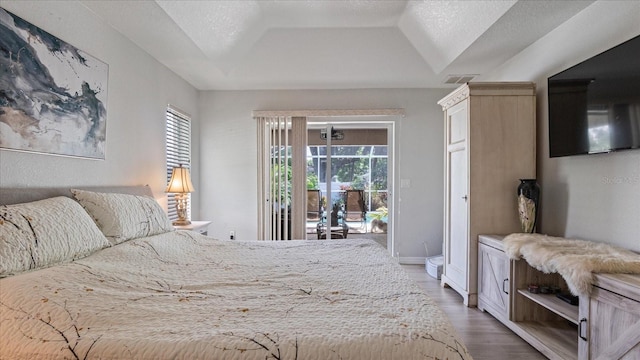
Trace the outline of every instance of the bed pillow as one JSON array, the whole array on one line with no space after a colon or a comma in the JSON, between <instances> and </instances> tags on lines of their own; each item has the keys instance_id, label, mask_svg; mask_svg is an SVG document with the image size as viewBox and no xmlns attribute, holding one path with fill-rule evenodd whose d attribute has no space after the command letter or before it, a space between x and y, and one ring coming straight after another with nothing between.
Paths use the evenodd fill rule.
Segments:
<instances>
[{"instance_id":1,"label":"bed pillow","mask_svg":"<svg viewBox=\"0 0 640 360\"><path fill-rule=\"evenodd\" d=\"M4 277L28 270L41 268L81 258L110 245L108 241L82 207L75 200L65 197L56 197L33 202L10 205L0 206L0 277Z\"/></svg>"},{"instance_id":2,"label":"bed pillow","mask_svg":"<svg viewBox=\"0 0 640 360\"><path fill-rule=\"evenodd\" d=\"M153 197L114 193L101 193L82 190L72 189L73 195L94 220L102 232L113 245L135 238L150 236L173 231L173 227L165 212Z\"/></svg>"}]
</instances>

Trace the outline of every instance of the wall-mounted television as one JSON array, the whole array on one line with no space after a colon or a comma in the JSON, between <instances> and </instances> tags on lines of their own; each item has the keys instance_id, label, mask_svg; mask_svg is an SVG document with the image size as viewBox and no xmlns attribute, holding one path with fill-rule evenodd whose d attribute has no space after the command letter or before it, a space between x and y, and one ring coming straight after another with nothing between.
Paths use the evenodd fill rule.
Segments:
<instances>
[{"instance_id":1,"label":"wall-mounted television","mask_svg":"<svg viewBox=\"0 0 640 360\"><path fill-rule=\"evenodd\" d=\"M550 157L555 157L608 152L640 148L640 35L548 78L549 144Z\"/></svg>"}]
</instances>

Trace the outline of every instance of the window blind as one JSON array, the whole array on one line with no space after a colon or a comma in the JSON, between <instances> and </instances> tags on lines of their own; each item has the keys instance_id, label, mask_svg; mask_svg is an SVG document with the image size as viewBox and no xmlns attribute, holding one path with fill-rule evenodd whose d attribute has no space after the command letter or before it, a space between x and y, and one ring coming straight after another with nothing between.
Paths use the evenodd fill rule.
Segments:
<instances>
[{"instance_id":1,"label":"window blind","mask_svg":"<svg viewBox=\"0 0 640 360\"><path fill-rule=\"evenodd\" d=\"M191 155L191 116L169 105L166 112L166 182L168 184L171 177L173 168L181 165L190 171ZM177 217L175 194L168 194L168 215L171 220L176 220L178 216ZM188 194L187 207L187 218L191 220L191 194Z\"/></svg>"},{"instance_id":2,"label":"window blind","mask_svg":"<svg viewBox=\"0 0 640 360\"><path fill-rule=\"evenodd\" d=\"M258 195L260 200L258 210L258 239L266 240L304 239L306 230L305 218L306 200L306 144L307 140L306 117L275 116L273 117L257 117L258 125Z\"/></svg>"}]
</instances>

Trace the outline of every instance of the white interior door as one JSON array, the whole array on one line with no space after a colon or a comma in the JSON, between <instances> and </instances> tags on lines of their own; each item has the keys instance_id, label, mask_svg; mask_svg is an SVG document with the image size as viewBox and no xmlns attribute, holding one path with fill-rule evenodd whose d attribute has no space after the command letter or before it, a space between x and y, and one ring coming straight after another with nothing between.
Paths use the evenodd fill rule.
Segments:
<instances>
[{"instance_id":1,"label":"white interior door","mask_svg":"<svg viewBox=\"0 0 640 360\"><path fill-rule=\"evenodd\" d=\"M467 102L464 101L448 110L447 115L447 181L447 221L445 225L446 247L445 270L447 278L462 288L466 289L468 269L469 250L468 237L468 153L467 145Z\"/></svg>"},{"instance_id":2,"label":"white interior door","mask_svg":"<svg viewBox=\"0 0 640 360\"><path fill-rule=\"evenodd\" d=\"M448 261L447 276L457 283L461 285L466 283L468 251L467 238L468 238L467 185L467 161L466 148L461 148L449 153L450 159L450 217L449 230L450 238L448 252Z\"/></svg>"}]
</instances>

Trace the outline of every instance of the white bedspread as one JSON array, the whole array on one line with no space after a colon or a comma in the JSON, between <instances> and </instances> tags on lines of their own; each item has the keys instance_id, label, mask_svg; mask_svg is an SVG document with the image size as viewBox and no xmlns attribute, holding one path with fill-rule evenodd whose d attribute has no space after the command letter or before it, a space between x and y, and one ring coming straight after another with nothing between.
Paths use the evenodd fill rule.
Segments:
<instances>
[{"instance_id":1,"label":"white bedspread","mask_svg":"<svg viewBox=\"0 0 640 360\"><path fill-rule=\"evenodd\" d=\"M263 242L220 241L187 232L173 232L134 240L103 250L75 262L0 279L0 359L470 359L467 351L444 314L406 275L376 242L364 240Z\"/></svg>"}]
</instances>

